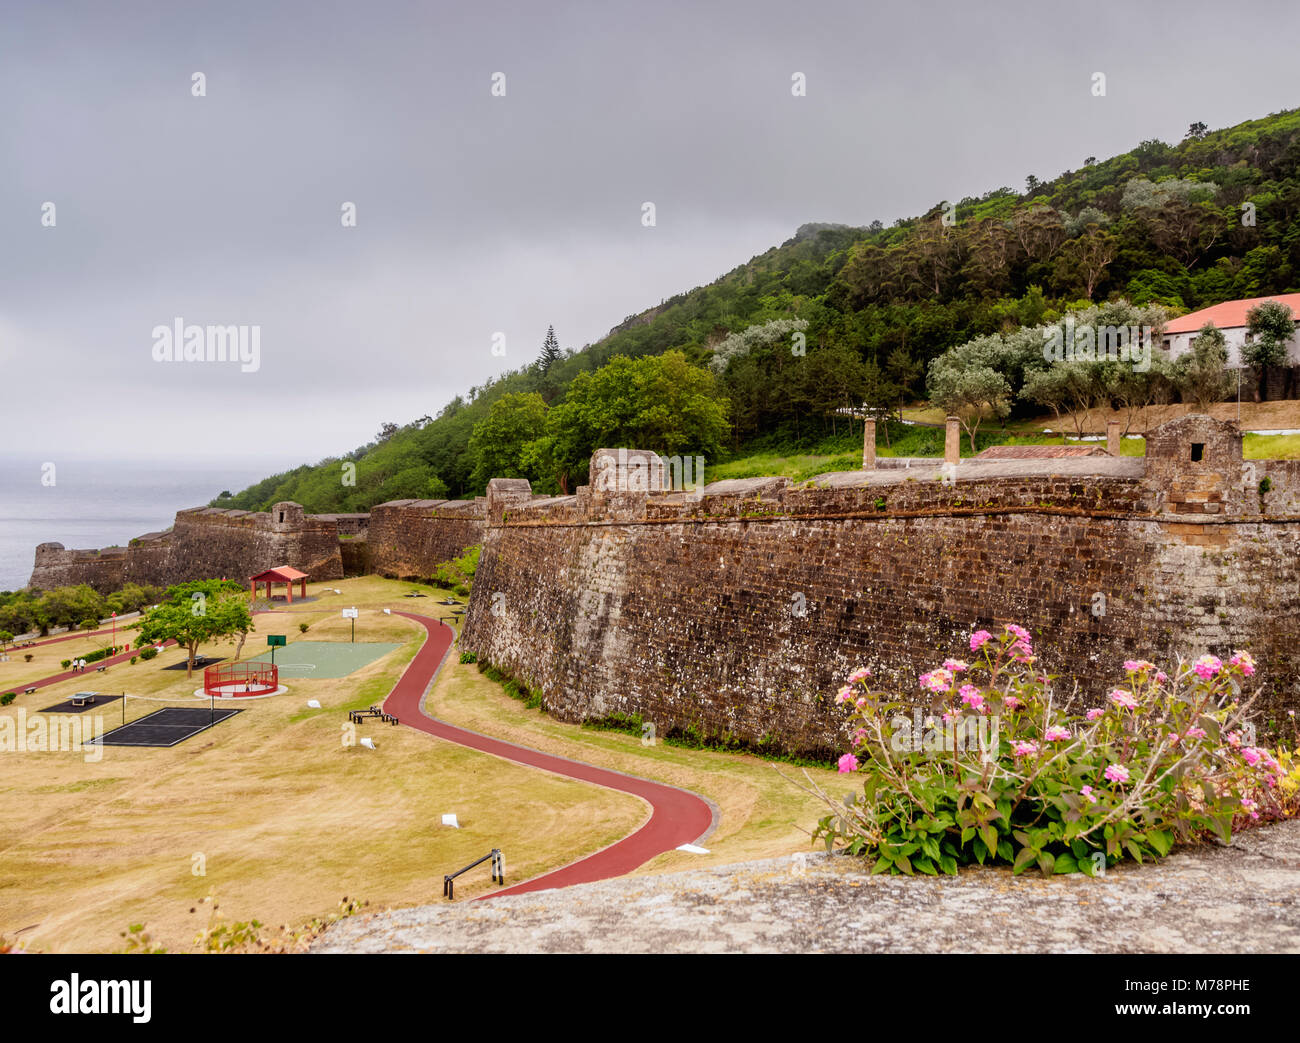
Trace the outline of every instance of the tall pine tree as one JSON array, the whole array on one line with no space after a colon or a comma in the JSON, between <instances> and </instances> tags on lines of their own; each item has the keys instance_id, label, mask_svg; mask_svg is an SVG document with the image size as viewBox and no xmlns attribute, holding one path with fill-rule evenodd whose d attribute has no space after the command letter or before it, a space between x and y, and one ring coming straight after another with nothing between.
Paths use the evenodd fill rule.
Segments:
<instances>
[{"instance_id":1,"label":"tall pine tree","mask_svg":"<svg viewBox=\"0 0 1300 1043\"><path fill-rule=\"evenodd\" d=\"M563 358L554 331L553 325L548 326L548 332L540 354L537 361L537 366L541 374L546 375L552 366Z\"/></svg>"}]
</instances>

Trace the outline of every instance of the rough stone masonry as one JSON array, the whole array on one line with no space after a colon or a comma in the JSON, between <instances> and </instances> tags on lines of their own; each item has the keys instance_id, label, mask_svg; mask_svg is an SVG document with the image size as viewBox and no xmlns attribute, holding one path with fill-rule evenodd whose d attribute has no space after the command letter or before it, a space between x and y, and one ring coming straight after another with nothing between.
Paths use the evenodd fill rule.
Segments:
<instances>
[{"instance_id":1,"label":"rough stone masonry","mask_svg":"<svg viewBox=\"0 0 1300 1043\"><path fill-rule=\"evenodd\" d=\"M493 479L485 497L470 501L395 501L363 515L309 515L292 502L258 513L201 508L178 513L173 531L142 536L126 548L84 552L46 543L37 549L33 586L85 582L109 591L128 581L163 584L215 576L243 577L285 563L325 580L367 572L416 580L480 541L484 546L461 643L542 695L548 711L567 720L638 714L662 735L684 732L743 745L824 755L840 746L842 718L829 698L855 666L870 665L878 682L914 694L917 674L964 650L970 630L1016 622L1032 628L1044 667L1093 696L1120 679L1122 659L1138 657L1166 663L1174 656L1249 649L1260 662L1264 709L1275 718L1300 704L1300 461L1244 461L1237 426L1193 414L1149 432L1146 458L998 459L961 461L879 459L868 469L823 475L801 486L777 477L712 483L699 494L668 490L662 460L642 450L600 450L592 458L590 482L571 497L534 496L523 479Z\"/></svg>"},{"instance_id":2,"label":"rough stone masonry","mask_svg":"<svg viewBox=\"0 0 1300 1043\"><path fill-rule=\"evenodd\" d=\"M1123 678L1122 660L1139 657L1168 664L1174 656L1249 649L1259 662L1267 712L1294 708L1300 671L1300 461L1244 461L1237 427L1195 414L1167 423L1149 434L1146 457L968 461L940 468L934 460L893 461L887 469L825 474L800 487L781 477L713 483L700 498L662 489L662 475L636 463L640 454L601 449L592 460L592 481L574 496L524 499L511 487L509 504L490 486L484 547L462 637L464 647L542 695L546 710L567 721L637 714L661 735L683 733L755 747L825 755L840 747L843 723L831 696L852 668L871 665L876 681L918 698L917 674L963 652L971 630L1016 622L1031 628L1044 667L1093 697Z\"/></svg>"}]
</instances>

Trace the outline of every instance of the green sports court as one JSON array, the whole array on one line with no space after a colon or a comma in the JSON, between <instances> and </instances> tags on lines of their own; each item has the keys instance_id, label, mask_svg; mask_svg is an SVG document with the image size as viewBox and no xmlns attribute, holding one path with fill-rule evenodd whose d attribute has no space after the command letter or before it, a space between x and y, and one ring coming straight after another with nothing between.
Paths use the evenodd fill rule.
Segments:
<instances>
[{"instance_id":1,"label":"green sports court","mask_svg":"<svg viewBox=\"0 0 1300 1043\"><path fill-rule=\"evenodd\" d=\"M282 681L288 679L330 679L344 677L402 646L396 643L297 641L275 650L274 661ZM253 662L271 662L272 656L270 651L247 660Z\"/></svg>"}]
</instances>

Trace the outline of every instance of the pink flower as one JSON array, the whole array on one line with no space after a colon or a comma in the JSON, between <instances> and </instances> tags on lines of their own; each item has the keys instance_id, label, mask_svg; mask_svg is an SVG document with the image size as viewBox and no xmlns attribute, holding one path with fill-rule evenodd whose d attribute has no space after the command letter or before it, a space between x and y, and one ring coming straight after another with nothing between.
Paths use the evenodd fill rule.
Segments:
<instances>
[{"instance_id":1,"label":"pink flower","mask_svg":"<svg viewBox=\"0 0 1300 1043\"><path fill-rule=\"evenodd\" d=\"M1093 802L1097 799L1093 796L1092 786L1086 785L1081 788L1080 793L1089 803Z\"/></svg>"},{"instance_id":2,"label":"pink flower","mask_svg":"<svg viewBox=\"0 0 1300 1043\"><path fill-rule=\"evenodd\" d=\"M1258 820L1260 816L1257 810L1258 806L1257 802L1244 796L1241 800L1241 805L1249 814L1252 820Z\"/></svg>"},{"instance_id":3,"label":"pink flower","mask_svg":"<svg viewBox=\"0 0 1300 1043\"><path fill-rule=\"evenodd\" d=\"M1126 709L1136 709L1138 703L1130 691L1117 688L1111 691L1109 695L1110 700L1118 707Z\"/></svg>"},{"instance_id":4,"label":"pink flower","mask_svg":"<svg viewBox=\"0 0 1300 1043\"><path fill-rule=\"evenodd\" d=\"M1168 675L1162 671L1156 671L1155 679L1158 684L1164 684L1168 679Z\"/></svg>"},{"instance_id":5,"label":"pink flower","mask_svg":"<svg viewBox=\"0 0 1300 1043\"><path fill-rule=\"evenodd\" d=\"M953 677L950 671L940 668L920 676L919 680L920 686L934 692L947 692L953 684Z\"/></svg>"},{"instance_id":6,"label":"pink flower","mask_svg":"<svg viewBox=\"0 0 1300 1043\"><path fill-rule=\"evenodd\" d=\"M1262 760L1262 751L1254 747L1242 747L1241 752L1248 765L1253 767Z\"/></svg>"},{"instance_id":7,"label":"pink flower","mask_svg":"<svg viewBox=\"0 0 1300 1043\"><path fill-rule=\"evenodd\" d=\"M1047 741L1052 742L1070 740L1071 734L1067 728L1060 726L1052 726L1047 729L1044 736Z\"/></svg>"},{"instance_id":8,"label":"pink flower","mask_svg":"<svg viewBox=\"0 0 1300 1043\"><path fill-rule=\"evenodd\" d=\"M971 635L970 642L970 648L972 652L978 651L985 644L991 639L992 635L987 630L978 630Z\"/></svg>"},{"instance_id":9,"label":"pink flower","mask_svg":"<svg viewBox=\"0 0 1300 1043\"><path fill-rule=\"evenodd\" d=\"M977 687L973 685L968 684L963 686L960 690L961 700L962 704L969 706L977 712L982 712L985 708L983 696Z\"/></svg>"},{"instance_id":10,"label":"pink flower","mask_svg":"<svg viewBox=\"0 0 1300 1043\"><path fill-rule=\"evenodd\" d=\"M1015 624L1007 624L1005 629L1027 645L1031 644L1031 634L1025 629Z\"/></svg>"},{"instance_id":11,"label":"pink flower","mask_svg":"<svg viewBox=\"0 0 1300 1043\"><path fill-rule=\"evenodd\" d=\"M1169 734L1168 738L1171 745L1178 745L1181 740L1179 735L1175 732Z\"/></svg>"},{"instance_id":12,"label":"pink flower","mask_svg":"<svg viewBox=\"0 0 1300 1043\"><path fill-rule=\"evenodd\" d=\"M1013 743L1013 752L1017 757L1032 756L1038 753L1038 748L1035 743L1023 741L1018 741Z\"/></svg>"},{"instance_id":13,"label":"pink flower","mask_svg":"<svg viewBox=\"0 0 1300 1043\"><path fill-rule=\"evenodd\" d=\"M1009 710L1014 710L1018 708L1022 705L1021 701L1015 695L1008 695L1004 698L1003 703L1004 707Z\"/></svg>"},{"instance_id":14,"label":"pink flower","mask_svg":"<svg viewBox=\"0 0 1300 1043\"><path fill-rule=\"evenodd\" d=\"M1197 727L1193 727L1186 730L1183 738L1196 739L1206 738L1207 734L1204 729Z\"/></svg>"},{"instance_id":15,"label":"pink flower","mask_svg":"<svg viewBox=\"0 0 1300 1043\"><path fill-rule=\"evenodd\" d=\"M943 668L953 673L963 672L969 670L969 665L964 661L952 659L947 659L943 664Z\"/></svg>"},{"instance_id":16,"label":"pink flower","mask_svg":"<svg viewBox=\"0 0 1300 1043\"><path fill-rule=\"evenodd\" d=\"M1104 775L1107 780L1118 783L1128 782L1129 778L1129 774L1128 770L1119 765L1112 764L1105 770Z\"/></svg>"},{"instance_id":17,"label":"pink flower","mask_svg":"<svg viewBox=\"0 0 1300 1043\"><path fill-rule=\"evenodd\" d=\"M1091 721L1095 721L1103 716L1105 712L1104 708L1090 708L1086 713L1087 720Z\"/></svg>"},{"instance_id":18,"label":"pink flower","mask_svg":"<svg viewBox=\"0 0 1300 1043\"><path fill-rule=\"evenodd\" d=\"M854 704L856 708L860 711L864 710L867 705L867 699L864 697L859 697Z\"/></svg>"},{"instance_id":19,"label":"pink flower","mask_svg":"<svg viewBox=\"0 0 1300 1043\"><path fill-rule=\"evenodd\" d=\"M1253 658L1246 652L1237 649L1229 661L1231 665L1239 667L1245 676L1252 676L1255 671L1255 664Z\"/></svg>"},{"instance_id":20,"label":"pink flower","mask_svg":"<svg viewBox=\"0 0 1300 1043\"><path fill-rule=\"evenodd\" d=\"M845 753L838 761L838 769L839 773L850 773L859 769L859 763L856 757L851 753Z\"/></svg>"},{"instance_id":21,"label":"pink flower","mask_svg":"<svg viewBox=\"0 0 1300 1043\"><path fill-rule=\"evenodd\" d=\"M872 675L869 668L865 667L861 667L849 675L848 680L850 685L859 683Z\"/></svg>"},{"instance_id":22,"label":"pink flower","mask_svg":"<svg viewBox=\"0 0 1300 1043\"><path fill-rule=\"evenodd\" d=\"M852 698L852 690L849 686L845 686L838 691L835 698L835 702L838 704L842 704Z\"/></svg>"},{"instance_id":23,"label":"pink flower","mask_svg":"<svg viewBox=\"0 0 1300 1043\"><path fill-rule=\"evenodd\" d=\"M1240 733L1234 730L1227 733L1224 737L1231 747L1240 748L1241 742L1241 738Z\"/></svg>"},{"instance_id":24,"label":"pink flower","mask_svg":"<svg viewBox=\"0 0 1300 1043\"><path fill-rule=\"evenodd\" d=\"M1223 664L1219 658L1209 655L1202 655L1194 665L1193 670L1202 680L1208 680L1220 672Z\"/></svg>"},{"instance_id":25,"label":"pink flower","mask_svg":"<svg viewBox=\"0 0 1300 1043\"><path fill-rule=\"evenodd\" d=\"M1143 672L1154 668L1154 664L1147 661L1137 660L1128 660L1124 662L1124 669L1129 672Z\"/></svg>"},{"instance_id":26,"label":"pink flower","mask_svg":"<svg viewBox=\"0 0 1300 1043\"><path fill-rule=\"evenodd\" d=\"M868 733L866 729L859 727L853 734L854 742L859 744L867 737Z\"/></svg>"}]
</instances>

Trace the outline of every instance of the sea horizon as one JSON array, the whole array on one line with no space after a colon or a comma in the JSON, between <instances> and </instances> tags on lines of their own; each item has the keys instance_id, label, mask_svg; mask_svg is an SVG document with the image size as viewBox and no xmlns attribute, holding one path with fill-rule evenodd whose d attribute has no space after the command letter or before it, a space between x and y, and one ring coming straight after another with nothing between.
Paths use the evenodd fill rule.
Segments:
<instances>
[{"instance_id":1,"label":"sea horizon","mask_svg":"<svg viewBox=\"0 0 1300 1043\"><path fill-rule=\"evenodd\" d=\"M170 527L178 510L205 505L225 491L235 492L296 464L246 458L230 461L207 457L190 462L141 458L59 457L51 473L48 462L24 456L0 456L0 592L25 588L32 574L36 545L57 541L72 550L125 545L134 537Z\"/></svg>"}]
</instances>

